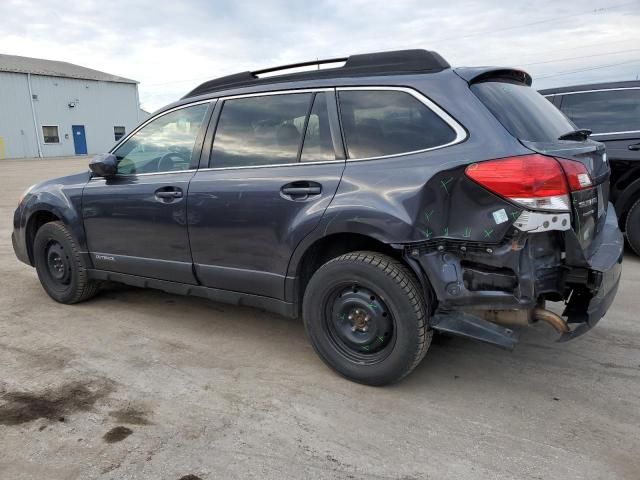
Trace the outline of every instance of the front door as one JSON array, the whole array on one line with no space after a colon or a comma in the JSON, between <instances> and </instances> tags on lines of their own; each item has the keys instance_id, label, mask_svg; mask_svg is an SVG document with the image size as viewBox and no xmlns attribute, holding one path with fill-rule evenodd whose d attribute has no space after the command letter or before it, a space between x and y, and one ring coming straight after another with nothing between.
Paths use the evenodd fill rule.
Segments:
<instances>
[{"instance_id":1,"label":"front door","mask_svg":"<svg viewBox=\"0 0 640 480\"><path fill-rule=\"evenodd\" d=\"M209 104L202 103L161 114L131 136L113 152L119 160L117 174L108 178L93 177L83 190L82 211L88 246L95 268L103 270L186 283L196 283L193 273L187 226L187 192L200 153L204 121Z\"/></svg>"},{"instance_id":2,"label":"front door","mask_svg":"<svg viewBox=\"0 0 640 480\"><path fill-rule=\"evenodd\" d=\"M73 125L72 130L74 145L75 154L80 155L87 154L87 146L85 133L85 129L84 125Z\"/></svg>"},{"instance_id":3,"label":"front door","mask_svg":"<svg viewBox=\"0 0 640 480\"><path fill-rule=\"evenodd\" d=\"M190 184L188 204L189 214L189 232L195 269L201 283L210 287L283 299L287 266L293 251L299 242L317 226L336 191L344 169L344 158L340 144L335 101L333 90L245 97L225 100L222 105L211 153L210 168L198 171Z\"/></svg>"}]
</instances>

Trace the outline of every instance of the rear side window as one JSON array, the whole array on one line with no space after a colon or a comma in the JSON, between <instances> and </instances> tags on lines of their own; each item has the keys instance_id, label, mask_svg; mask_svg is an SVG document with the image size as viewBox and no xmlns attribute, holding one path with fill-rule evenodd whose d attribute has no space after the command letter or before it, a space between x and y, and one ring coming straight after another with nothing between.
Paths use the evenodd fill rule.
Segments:
<instances>
[{"instance_id":1,"label":"rear side window","mask_svg":"<svg viewBox=\"0 0 640 480\"><path fill-rule=\"evenodd\" d=\"M300 93L251 97L227 100L224 103L216 131L212 152L213 158L213 167L230 167L284 164L297 162L304 132L305 120L311 106L313 93Z\"/></svg>"},{"instance_id":2,"label":"rear side window","mask_svg":"<svg viewBox=\"0 0 640 480\"><path fill-rule=\"evenodd\" d=\"M627 90L616 90L569 94L563 96L561 107L562 111L579 127L591 129L595 133L607 133L640 130L640 89L631 89Z\"/></svg>"},{"instance_id":3,"label":"rear side window","mask_svg":"<svg viewBox=\"0 0 640 480\"><path fill-rule=\"evenodd\" d=\"M451 143L456 137L454 130L442 119L424 104L406 92L386 90L339 90L339 102L341 119L349 158L356 159L402 154L431 148Z\"/></svg>"},{"instance_id":4,"label":"rear side window","mask_svg":"<svg viewBox=\"0 0 640 480\"><path fill-rule=\"evenodd\" d=\"M470 87L472 91L492 113L503 126L515 137L521 140L536 142L551 142L557 140L560 136L576 129L569 119L534 89L526 85L503 82L494 82L488 81L475 84Z\"/></svg>"}]
</instances>

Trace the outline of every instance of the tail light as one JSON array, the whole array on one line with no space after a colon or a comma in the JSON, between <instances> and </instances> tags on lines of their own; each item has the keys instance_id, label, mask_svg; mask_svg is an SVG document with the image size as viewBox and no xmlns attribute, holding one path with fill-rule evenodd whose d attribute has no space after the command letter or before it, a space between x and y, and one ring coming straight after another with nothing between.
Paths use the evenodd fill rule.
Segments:
<instances>
[{"instance_id":1,"label":"tail light","mask_svg":"<svg viewBox=\"0 0 640 480\"><path fill-rule=\"evenodd\" d=\"M566 211L570 210L569 192L591 187L591 179L584 165L578 162L550 157L538 154L532 154L486 161L469 165L466 169L466 175L480 185L498 195L529 209L543 210Z\"/></svg>"},{"instance_id":2,"label":"tail light","mask_svg":"<svg viewBox=\"0 0 640 480\"><path fill-rule=\"evenodd\" d=\"M593 184L590 176L585 166L579 162L566 159L557 159L560 163L566 175L571 191L578 191L592 186Z\"/></svg>"}]
</instances>

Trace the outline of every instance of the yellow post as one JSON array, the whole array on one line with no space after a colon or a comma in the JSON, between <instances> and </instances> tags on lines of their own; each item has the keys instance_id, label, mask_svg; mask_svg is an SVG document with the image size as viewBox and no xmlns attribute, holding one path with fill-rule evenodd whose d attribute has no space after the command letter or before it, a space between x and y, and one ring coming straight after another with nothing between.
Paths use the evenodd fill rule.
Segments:
<instances>
[{"instance_id":1,"label":"yellow post","mask_svg":"<svg viewBox=\"0 0 640 480\"><path fill-rule=\"evenodd\" d=\"M5 158L5 154L4 141L2 137L0 137L0 160Z\"/></svg>"}]
</instances>

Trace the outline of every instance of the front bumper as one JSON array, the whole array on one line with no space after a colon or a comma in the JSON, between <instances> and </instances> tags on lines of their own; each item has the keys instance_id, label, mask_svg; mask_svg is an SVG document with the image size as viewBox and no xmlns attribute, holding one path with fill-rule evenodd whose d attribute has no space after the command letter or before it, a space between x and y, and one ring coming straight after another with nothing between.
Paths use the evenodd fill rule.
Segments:
<instances>
[{"instance_id":1,"label":"front bumper","mask_svg":"<svg viewBox=\"0 0 640 480\"><path fill-rule=\"evenodd\" d=\"M17 258L22 262L31 266L31 264L26 247L25 243L17 240L15 232L13 232L11 236L12 244L14 252Z\"/></svg>"},{"instance_id":2,"label":"front bumper","mask_svg":"<svg viewBox=\"0 0 640 480\"><path fill-rule=\"evenodd\" d=\"M26 227L23 215L22 203L16 209L14 213L13 224L13 231L11 235L12 244L14 252L17 258L22 262L32 266L27 249L27 242L25 237L26 231Z\"/></svg>"}]
</instances>

